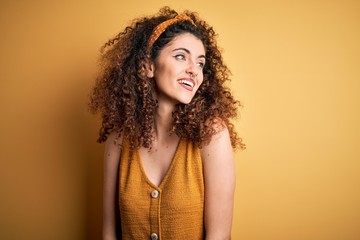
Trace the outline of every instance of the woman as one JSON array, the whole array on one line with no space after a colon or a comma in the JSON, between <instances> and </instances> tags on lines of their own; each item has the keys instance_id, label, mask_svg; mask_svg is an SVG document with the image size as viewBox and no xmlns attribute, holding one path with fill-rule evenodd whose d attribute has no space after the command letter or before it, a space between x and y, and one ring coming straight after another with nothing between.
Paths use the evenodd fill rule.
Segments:
<instances>
[{"instance_id":1,"label":"woman","mask_svg":"<svg viewBox=\"0 0 360 240\"><path fill-rule=\"evenodd\" d=\"M232 216L235 181L233 148L244 147L229 119L236 117L236 111L239 104L223 84L228 80L229 70L224 64L216 43L214 30L194 13L187 11L180 15L166 6L157 15L134 20L133 24L104 45L102 57L102 72L98 79L91 95L90 108L94 113L101 112L103 121L98 142L106 141L104 165L104 204L103 239L230 239Z\"/></svg>"}]
</instances>

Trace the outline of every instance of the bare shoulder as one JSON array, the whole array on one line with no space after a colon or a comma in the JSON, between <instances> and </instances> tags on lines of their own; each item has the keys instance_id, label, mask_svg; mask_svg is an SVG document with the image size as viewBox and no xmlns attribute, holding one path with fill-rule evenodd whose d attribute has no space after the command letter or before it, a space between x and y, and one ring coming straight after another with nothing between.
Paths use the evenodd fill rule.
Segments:
<instances>
[{"instance_id":1,"label":"bare shoulder","mask_svg":"<svg viewBox=\"0 0 360 240\"><path fill-rule=\"evenodd\" d=\"M204 146L200 149L203 164L205 179L209 182L217 181L221 181L231 176L234 178L234 154L229 133L229 132L226 126L222 125L222 127L218 129L217 133L213 136L209 144Z\"/></svg>"},{"instance_id":2,"label":"bare shoulder","mask_svg":"<svg viewBox=\"0 0 360 240\"><path fill-rule=\"evenodd\" d=\"M114 131L110 133L106 141L105 148L105 157L109 157L111 155L116 154L116 155L120 154L121 150L122 140L122 134L116 131Z\"/></svg>"},{"instance_id":3,"label":"bare shoulder","mask_svg":"<svg viewBox=\"0 0 360 240\"><path fill-rule=\"evenodd\" d=\"M225 124L223 124L219 122L219 123L214 126L216 133L217 134L213 135L209 143L201 148L201 154L202 158L206 160L207 158L212 157L219 155L221 155L225 152L230 153L232 154L233 150L232 148L231 141L228 129Z\"/></svg>"}]
</instances>

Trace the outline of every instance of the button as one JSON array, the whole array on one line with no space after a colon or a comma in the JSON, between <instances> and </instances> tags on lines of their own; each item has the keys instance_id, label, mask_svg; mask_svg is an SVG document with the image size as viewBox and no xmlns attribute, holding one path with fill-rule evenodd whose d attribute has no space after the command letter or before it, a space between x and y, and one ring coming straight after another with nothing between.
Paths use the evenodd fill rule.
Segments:
<instances>
[{"instance_id":1,"label":"button","mask_svg":"<svg viewBox=\"0 0 360 240\"><path fill-rule=\"evenodd\" d=\"M156 233L152 233L151 236L151 240L158 240L158 235Z\"/></svg>"},{"instance_id":2,"label":"button","mask_svg":"<svg viewBox=\"0 0 360 240\"><path fill-rule=\"evenodd\" d=\"M151 193L151 196L154 198L158 198L159 196L159 191L155 190L154 189Z\"/></svg>"}]
</instances>

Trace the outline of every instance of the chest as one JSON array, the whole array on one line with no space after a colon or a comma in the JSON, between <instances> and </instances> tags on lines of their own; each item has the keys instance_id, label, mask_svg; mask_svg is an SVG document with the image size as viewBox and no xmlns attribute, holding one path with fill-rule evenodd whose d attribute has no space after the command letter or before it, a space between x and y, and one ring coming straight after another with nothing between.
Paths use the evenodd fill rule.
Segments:
<instances>
[{"instance_id":1,"label":"chest","mask_svg":"<svg viewBox=\"0 0 360 240\"><path fill-rule=\"evenodd\" d=\"M199 149L194 147L185 141L180 141L171 159L166 173L159 185L155 185L146 174L143 162L140 158L140 151L135 153L133 159L129 160L126 147L121 156L119 170L119 205L121 220L121 227L123 239L149 239L151 234L156 233L162 239L203 239L204 233L203 221L204 211L204 185L202 163ZM162 154L158 155L155 154L150 157L164 157ZM155 165L158 167L163 165ZM172 155L169 153L168 157Z\"/></svg>"},{"instance_id":2,"label":"chest","mask_svg":"<svg viewBox=\"0 0 360 240\"><path fill-rule=\"evenodd\" d=\"M144 172L147 177L154 185L159 186L164 178L168 172L173 161L178 148L179 143L179 139L175 139L165 142L159 143L154 146L151 150L143 148L139 149L140 166L141 164Z\"/></svg>"}]
</instances>

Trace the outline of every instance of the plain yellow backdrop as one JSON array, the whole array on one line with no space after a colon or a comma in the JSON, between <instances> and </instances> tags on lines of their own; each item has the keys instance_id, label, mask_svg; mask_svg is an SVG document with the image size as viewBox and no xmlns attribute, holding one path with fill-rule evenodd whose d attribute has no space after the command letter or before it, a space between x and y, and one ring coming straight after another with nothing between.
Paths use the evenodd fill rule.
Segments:
<instances>
[{"instance_id":1,"label":"plain yellow backdrop","mask_svg":"<svg viewBox=\"0 0 360 240\"><path fill-rule=\"evenodd\" d=\"M63 240L100 239L101 230L102 158L103 145L95 143L100 120L87 112L86 101L97 71L97 59L101 45L120 31L135 17L155 13L162 5L169 5L177 10L190 9L196 11L215 28L225 61L232 71L231 89L244 106L236 126L247 145L247 151L236 151L236 165L237 179L232 238L243 240L355 240L360 238L360 2L355 0L321 1L240 0L236 1L162 1L158 0L148 1L131 0L121 1L56 1L35 0L31 1L1 1L0 6L0 179L0 239L40 239Z\"/></svg>"}]
</instances>

